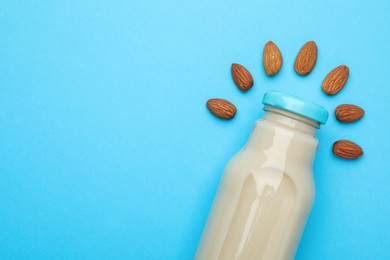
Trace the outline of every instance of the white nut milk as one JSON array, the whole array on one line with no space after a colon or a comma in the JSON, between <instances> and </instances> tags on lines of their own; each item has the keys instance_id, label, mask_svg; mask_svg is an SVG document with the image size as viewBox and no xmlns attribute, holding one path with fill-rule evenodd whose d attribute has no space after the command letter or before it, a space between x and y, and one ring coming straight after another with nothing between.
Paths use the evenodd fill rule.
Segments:
<instances>
[{"instance_id":1,"label":"white nut milk","mask_svg":"<svg viewBox=\"0 0 390 260\"><path fill-rule=\"evenodd\" d=\"M248 142L236 156L230 161L226 167L201 240L194 259L201 260L241 260L262 259L266 260L293 259L307 219L315 197L315 190L312 167L316 152L318 143L315 135L320 123L325 123L327 116L327 111L319 106L288 95L277 92L268 92L262 101L266 104L264 117L257 121ZM293 106L282 106L288 101L299 104L304 102L301 110Z\"/></svg>"}]
</instances>

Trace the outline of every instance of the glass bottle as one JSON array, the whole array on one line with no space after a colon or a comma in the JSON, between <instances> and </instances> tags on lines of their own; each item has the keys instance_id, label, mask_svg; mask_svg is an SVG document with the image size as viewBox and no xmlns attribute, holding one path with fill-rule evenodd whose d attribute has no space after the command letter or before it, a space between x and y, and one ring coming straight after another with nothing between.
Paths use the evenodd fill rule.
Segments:
<instances>
[{"instance_id":1,"label":"glass bottle","mask_svg":"<svg viewBox=\"0 0 390 260\"><path fill-rule=\"evenodd\" d=\"M226 260L233 259L238 260L261 259L268 260L293 259L315 198L315 188L312 168L318 144L316 133L321 124L325 124L329 113L321 106L281 92L272 91L265 94L263 100L265 112L263 118L257 121L247 144L230 161L226 167L195 257L198 260Z\"/></svg>"}]
</instances>

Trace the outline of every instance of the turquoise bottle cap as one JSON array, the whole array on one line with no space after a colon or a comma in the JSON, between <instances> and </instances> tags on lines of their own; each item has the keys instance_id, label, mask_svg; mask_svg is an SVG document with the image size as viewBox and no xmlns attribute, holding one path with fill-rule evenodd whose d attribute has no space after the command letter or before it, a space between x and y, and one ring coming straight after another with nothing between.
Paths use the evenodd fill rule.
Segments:
<instances>
[{"instance_id":1,"label":"turquoise bottle cap","mask_svg":"<svg viewBox=\"0 0 390 260\"><path fill-rule=\"evenodd\" d=\"M323 107L314 103L291 95L276 91L270 91L264 94L262 103L265 105L269 105L278 108L292 112L308 118L316 121L322 124L325 124L328 118L328 111Z\"/></svg>"}]
</instances>

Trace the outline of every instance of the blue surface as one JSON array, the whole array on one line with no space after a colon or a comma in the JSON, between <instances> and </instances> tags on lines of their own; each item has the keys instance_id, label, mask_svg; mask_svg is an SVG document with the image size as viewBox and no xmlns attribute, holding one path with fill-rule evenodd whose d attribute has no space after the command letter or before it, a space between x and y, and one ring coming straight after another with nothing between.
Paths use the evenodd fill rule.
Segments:
<instances>
[{"instance_id":1,"label":"blue surface","mask_svg":"<svg viewBox=\"0 0 390 260\"><path fill-rule=\"evenodd\" d=\"M325 124L329 116L329 112L323 107L317 104L312 102L283 92L277 91L267 91L264 96L262 102L264 105L268 105L286 110L306 117L314 120L322 124Z\"/></svg>"},{"instance_id":2,"label":"blue surface","mask_svg":"<svg viewBox=\"0 0 390 260\"><path fill-rule=\"evenodd\" d=\"M245 144L255 120L263 115L261 101L263 94L272 89L286 92L319 103L331 111L340 103L355 103L367 111L362 121L346 125L338 123L332 113L328 122L319 132L320 145L314 169L317 188L317 198L295 259L390 259L390 197L389 122L390 0L360 1L234 1L230 0L164 1L100 1L51 1L35 0L31 1L1 1L0 9L0 259L191 259L195 251L224 166L229 159ZM294 58L302 45L308 40L315 40L320 51L314 72L306 77L298 76L293 69ZM349 65L350 77L345 89L332 98L321 92L321 82L329 71L341 64ZM282 52L285 64L275 78L266 77L261 64L263 47L268 40L274 41ZM330 151L334 140L345 138L355 141L363 147L366 155L357 161L345 161L334 157ZM215 97L227 98L238 106L237 116L231 121L218 120L206 110L205 100ZM235 87L230 74L230 67L233 62L243 64L252 72L255 82L253 89L243 94Z\"/></svg>"}]
</instances>

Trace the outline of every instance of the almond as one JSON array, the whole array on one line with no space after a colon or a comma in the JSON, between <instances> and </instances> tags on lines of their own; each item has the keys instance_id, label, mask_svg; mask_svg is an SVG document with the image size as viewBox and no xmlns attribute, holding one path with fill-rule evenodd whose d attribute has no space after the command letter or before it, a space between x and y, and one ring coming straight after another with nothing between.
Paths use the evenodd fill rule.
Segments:
<instances>
[{"instance_id":1,"label":"almond","mask_svg":"<svg viewBox=\"0 0 390 260\"><path fill-rule=\"evenodd\" d=\"M341 158L348 159L356 159L362 156L363 155L363 151L361 147L355 143L347 140L339 140L334 143L332 149L334 154L339 157Z\"/></svg>"},{"instance_id":2,"label":"almond","mask_svg":"<svg viewBox=\"0 0 390 260\"><path fill-rule=\"evenodd\" d=\"M335 114L338 121L347 123L356 121L360 119L364 116L365 111L361 108L355 105L349 104L342 104L337 107L335 111Z\"/></svg>"},{"instance_id":3,"label":"almond","mask_svg":"<svg viewBox=\"0 0 390 260\"><path fill-rule=\"evenodd\" d=\"M349 68L345 65L341 65L336 68L329 73L325 78L322 84L322 89L325 93L329 95L333 95L337 93L343 88L347 81L349 76Z\"/></svg>"},{"instance_id":4,"label":"almond","mask_svg":"<svg viewBox=\"0 0 390 260\"><path fill-rule=\"evenodd\" d=\"M240 90L245 92L246 91L250 89L253 85L253 78L251 74L246 68L239 64L233 63L231 67L231 71L233 79L236 85Z\"/></svg>"},{"instance_id":5,"label":"almond","mask_svg":"<svg viewBox=\"0 0 390 260\"><path fill-rule=\"evenodd\" d=\"M317 46L315 42L314 41L310 41L306 43L305 43L300 50L295 60L294 67L295 71L300 75L304 76L309 74L313 69L316 63L317 57Z\"/></svg>"},{"instance_id":6,"label":"almond","mask_svg":"<svg viewBox=\"0 0 390 260\"><path fill-rule=\"evenodd\" d=\"M268 42L267 42L264 48L263 59L263 63L266 74L270 76L276 75L280 70L282 66L283 58L282 60L282 55L278 47L271 41L270 41Z\"/></svg>"},{"instance_id":7,"label":"almond","mask_svg":"<svg viewBox=\"0 0 390 260\"><path fill-rule=\"evenodd\" d=\"M237 111L236 107L230 102L224 99L216 98L212 99L209 99L206 104L211 113L220 118L225 119L232 119L235 115Z\"/></svg>"}]
</instances>

